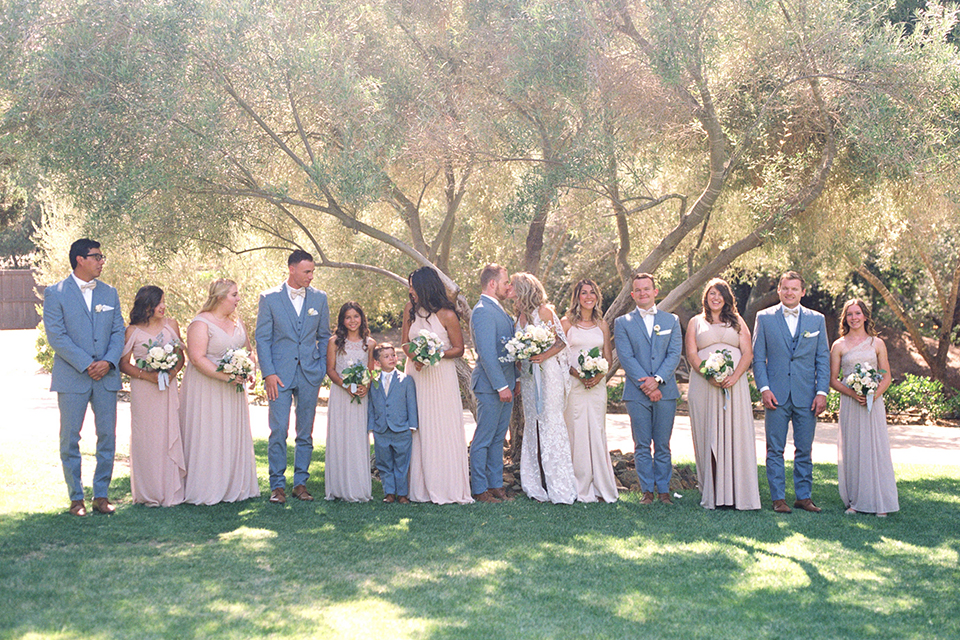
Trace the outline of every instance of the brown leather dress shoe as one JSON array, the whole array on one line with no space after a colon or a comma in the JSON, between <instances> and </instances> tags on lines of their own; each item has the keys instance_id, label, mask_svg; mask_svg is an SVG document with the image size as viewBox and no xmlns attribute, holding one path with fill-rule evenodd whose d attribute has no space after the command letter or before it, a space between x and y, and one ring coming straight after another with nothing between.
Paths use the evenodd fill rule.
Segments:
<instances>
[{"instance_id":1,"label":"brown leather dress shoe","mask_svg":"<svg viewBox=\"0 0 960 640\"><path fill-rule=\"evenodd\" d=\"M87 515L85 504L83 500L73 500L70 506L69 513L74 516L83 517Z\"/></svg>"},{"instance_id":2,"label":"brown leather dress shoe","mask_svg":"<svg viewBox=\"0 0 960 640\"><path fill-rule=\"evenodd\" d=\"M639 503L643 505L652 504L654 500L654 496L653 492L644 491L641 499Z\"/></svg>"},{"instance_id":3,"label":"brown leather dress shoe","mask_svg":"<svg viewBox=\"0 0 960 640\"><path fill-rule=\"evenodd\" d=\"M479 494L475 494L472 496L475 501L489 503L500 503L501 501L492 494L490 490L487 490Z\"/></svg>"},{"instance_id":4,"label":"brown leather dress shoe","mask_svg":"<svg viewBox=\"0 0 960 640\"><path fill-rule=\"evenodd\" d=\"M410 499L406 496L399 496L396 501L400 504L410 504Z\"/></svg>"},{"instance_id":5,"label":"brown leather dress shoe","mask_svg":"<svg viewBox=\"0 0 960 640\"><path fill-rule=\"evenodd\" d=\"M783 499L778 500L773 500L773 510L778 513L792 513L792 511Z\"/></svg>"},{"instance_id":6,"label":"brown leather dress shoe","mask_svg":"<svg viewBox=\"0 0 960 640\"><path fill-rule=\"evenodd\" d=\"M515 499L513 496L509 496L504 488L492 488L488 490L494 497L501 501L511 501Z\"/></svg>"},{"instance_id":7,"label":"brown leather dress shoe","mask_svg":"<svg viewBox=\"0 0 960 640\"><path fill-rule=\"evenodd\" d=\"M96 498L92 501L92 508L96 511L103 514L110 515L115 512L115 508L106 497L102 497Z\"/></svg>"},{"instance_id":8,"label":"brown leather dress shoe","mask_svg":"<svg viewBox=\"0 0 960 640\"><path fill-rule=\"evenodd\" d=\"M305 485L298 485L293 488L292 493L293 496L303 501L314 501L314 497L306 490Z\"/></svg>"},{"instance_id":9,"label":"brown leather dress shoe","mask_svg":"<svg viewBox=\"0 0 960 640\"><path fill-rule=\"evenodd\" d=\"M816 506L810 498L805 499L800 499L796 500L794 504L794 508L799 508L811 512L815 513L819 513L823 510Z\"/></svg>"},{"instance_id":10,"label":"brown leather dress shoe","mask_svg":"<svg viewBox=\"0 0 960 640\"><path fill-rule=\"evenodd\" d=\"M669 493L659 493L658 498L661 503L669 505L673 505L674 503L672 501Z\"/></svg>"},{"instance_id":11,"label":"brown leather dress shoe","mask_svg":"<svg viewBox=\"0 0 960 640\"><path fill-rule=\"evenodd\" d=\"M382 501L384 503L389 503L387 504L394 503L396 500L394 494L386 494Z\"/></svg>"},{"instance_id":12,"label":"brown leather dress shoe","mask_svg":"<svg viewBox=\"0 0 960 640\"><path fill-rule=\"evenodd\" d=\"M269 502L276 504L285 504L286 500L285 489L281 487L272 490Z\"/></svg>"}]
</instances>

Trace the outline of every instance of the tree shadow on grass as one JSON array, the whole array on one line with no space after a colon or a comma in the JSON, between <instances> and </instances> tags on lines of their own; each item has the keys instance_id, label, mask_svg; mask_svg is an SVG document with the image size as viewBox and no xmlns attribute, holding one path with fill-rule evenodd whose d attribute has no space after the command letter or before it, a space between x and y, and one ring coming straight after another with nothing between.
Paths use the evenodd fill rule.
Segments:
<instances>
[{"instance_id":1,"label":"tree shadow on grass","mask_svg":"<svg viewBox=\"0 0 960 640\"><path fill-rule=\"evenodd\" d=\"M64 637L290 637L661 637L665 638L786 637L945 637L960 632L956 578L960 477L910 479L900 484L902 514L884 519L844 516L835 486L836 468L830 464L815 466L815 494L825 513L781 516L766 510L755 512L709 511L700 508L697 492L689 492L672 507L638 504L637 494L625 494L618 504L543 505L521 497L505 505L395 505L330 502L267 504L266 496L241 503L159 509L122 505L117 515L80 518L40 512L0 519L0 595L10 606L0 614L0 636L21 637L29 632ZM322 497L322 450L317 450L308 489ZM255 445L262 487L266 473L266 442ZM119 478L114 488L130 492Z\"/></svg>"}]
</instances>

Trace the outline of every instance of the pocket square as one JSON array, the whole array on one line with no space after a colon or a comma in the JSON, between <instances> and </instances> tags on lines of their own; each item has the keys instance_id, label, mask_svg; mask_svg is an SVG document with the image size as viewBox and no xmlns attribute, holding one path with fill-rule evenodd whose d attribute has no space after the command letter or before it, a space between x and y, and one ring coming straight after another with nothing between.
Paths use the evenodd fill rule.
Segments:
<instances>
[{"instance_id":1,"label":"pocket square","mask_svg":"<svg viewBox=\"0 0 960 640\"><path fill-rule=\"evenodd\" d=\"M805 331L803 335L804 338L810 338L818 336L820 333L819 329L818 331L814 332Z\"/></svg>"},{"instance_id":2,"label":"pocket square","mask_svg":"<svg viewBox=\"0 0 960 640\"><path fill-rule=\"evenodd\" d=\"M114 307L108 305L104 305L100 304L101 305L96 305L95 310L95 312L99 313L114 310Z\"/></svg>"},{"instance_id":3,"label":"pocket square","mask_svg":"<svg viewBox=\"0 0 960 640\"><path fill-rule=\"evenodd\" d=\"M672 333L672 329L668 329L664 330L658 330L655 335L667 335Z\"/></svg>"}]
</instances>

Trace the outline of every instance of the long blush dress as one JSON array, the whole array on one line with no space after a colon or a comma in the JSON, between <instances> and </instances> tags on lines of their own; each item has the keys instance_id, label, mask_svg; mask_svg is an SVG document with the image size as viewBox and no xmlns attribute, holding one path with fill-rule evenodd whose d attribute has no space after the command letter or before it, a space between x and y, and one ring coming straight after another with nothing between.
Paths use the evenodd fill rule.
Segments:
<instances>
[{"instance_id":1,"label":"long blush dress","mask_svg":"<svg viewBox=\"0 0 960 640\"><path fill-rule=\"evenodd\" d=\"M185 489L185 503L210 505L222 502L236 502L260 495L250 424L248 400L245 390L237 392L236 385L207 376L188 363L184 376L180 416L186 468ZM246 332L239 322L230 335L201 315L193 321L205 323L208 334L207 358L216 364L228 349L243 348L246 342Z\"/></svg>"},{"instance_id":2,"label":"long blush dress","mask_svg":"<svg viewBox=\"0 0 960 640\"><path fill-rule=\"evenodd\" d=\"M372 499L372 487L370 445L367 427L367 411L368 395L362 397L359 403L352 401L352 396L339 385L331 385L328 407L328 423L325 454L325 499L330 500L339 499L350 502L364 502ZM338 351L336 355L336 370L341 373L347 368L359 362L366 365L368 361L368 352L361 341L345 340L343 351Z\"/></svg>"},{"instance_id":3,"label":"long blush dress","mask_svg":"<svg viewBox=\"0 0 960 640\"><path fill-rule=\"evenodd\" d=\"M606 385L602 382L588 390L582 381L570 377L571 387L566 402L564 417L568 433L578 493L578 500L584 502L596 502L598 498L606 502L615 502L618 498L618 491L608 448L605 425L607 402ZM567 333L569 365L576 368L581 351L588 352L595 347L602 351L604 339L602 330L597 326L585 329L573 325Z\"/></svg>"},{"instance_id":4,"label":"long blush dress","mask_svg":"<svg viewBox=\"0 0 960 640\"><path fill-rule=\"evenodd\" d=\"M724 391L710 384L698 371L691 371L688 398L698 481L702 492L701 506L710 509L720 506L727 506L742 510L760 509L754 423L748 381L744 374L729 391L729 398L725 398ZM738 332L728 325L712 325L701 315L696 318L696 342L699 356L704 359L720 349L730 350L735 368L741 359Z\"/></svg>"},{"instance_id":5,"label":"long blush dress","mask_svg":"<svg viewBox=\"0 0 960 640\"><path fill-rule=\"evenodd\" d=\"M473 502L470 491L467 449L463 420L463 411L455 363L447 358L434 365L422 367L419 372L410 360L404 371L415 380L419 428L412 436L409 497L411 501L444 504L454 503L468 504ZM411 324L409 331L412 337L425 329L439 336L445 351L451 347L448 334L439 318L432 313L424 317L418 315Z\"/></svg>"},{"instance_id":6,"label":"long blush dress","mask_svg":"<svg viewBox=\"0 0 960 640\"><path fill-rule=\"evenodd\" d=\"M841 498L845 506L864 513L891 513L899 510L898 495L892 461L883 398L875 399L871 412L852 398L845 395L840 398L838 449L838 487ZM877 357L873 345L873 339L869 339L849 350L841 359L841 370L844 378L852 372L857 363L867 363L878 369Z\"/></svg>"},{"instance_id":7,"label":"long blush dress","mask_svg":"<svg viewBox=\"0 0 960 640\"><path fill-rule=\"evenodd\" d=\"M527 496L538 501L568 504L572 503L578 498L577 482L574 472L567 429L564 420L565 401L570 378L568 359L564 350L538 365L523 360L520 364L520 380L523 402L524 424L520 466L521 486ZM551 314L546 323L564 341L565 335L559 321ZM539 368L541 383L537 384L533 368ZM536 398L542 394L542 410L538 411ZM535 324L541 321L535 310L531 319Z\"/></svg>"},{"instance_id":8,"label":"long blush dress","mask_svg":"<svg viewBox=\"0 0 960 640\"><path fill-rule=\"evenodd\" d=\"M131 491L134 502L151 506L172 506L184 502L184 485L185 467L183 446L180 429L179 410L180 403L176 376L170 376L169 386L162 392L156 382L131 378L131 437L130 441ZM177 343L176 333L167 323L157 335L150 335L142 328L134 326L130 338L124 346L124 357L129 357L131 350L135 359L146 358L147 352L146 344L151 343L161 346Z\"/></svg>"}]
</instances>

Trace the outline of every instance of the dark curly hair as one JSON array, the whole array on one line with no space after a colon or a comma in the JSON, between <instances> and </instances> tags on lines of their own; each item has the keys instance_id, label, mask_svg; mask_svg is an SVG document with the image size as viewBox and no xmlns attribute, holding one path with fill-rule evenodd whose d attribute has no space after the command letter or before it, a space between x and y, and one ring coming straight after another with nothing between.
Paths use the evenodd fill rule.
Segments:
<instances>
[{"instance_id":1,"label":"dark curly hair","mask_svg":"<svg viewBox=\"0 0 960 640\"><path fill-rule=\"evenodd\" d=\"M715 288L723 299L724 303L719 315L722 322L728 325L739 333L740 329L740 319L734 295L730 286L727 282L719 278L714 278L708 282L704 289L702 297L702 308L704 316L708 321L712 318L707 301L707 296L710 290Z\"/></svg>"},{"instance_id":2,"label":"dark curly hair","mask_svg":"<svg viewBox=\"0 0 960 640\"><path fill-rule=\"evenodd\" d=\"M153 285L147 285L140 288L136 294L129 318L129 325L140 325L148 322L153 315L156 308L161 303L164 293L162 289Z\"/></svg>"},{"instance_id":3,"label":"dark curly hair","mask_svg":"<svg viewBox=\"0 0 960 640\"><path fill-rule=\"evenodd\" d=\"M359 313L361 321L359 331L364 352L368 349L367 340L370 336L370 332L368 326L365 314L361 306L356 301L348 301L343 304L340 309L338 315L337 327L335 331L335 343L338 352L345 352L345 344L348 334L348 330L345 325L345 316L348 311L352 309Z\"/></svg>"},{"instance_id":4,"label":"dark curly hair","mask_svg":"<svg viewBox=\"0 0 960 640\"><path fill-rule=\"evenodd\" d=\"M442 309L450 309L459 317L455 306L448 297L444 286L438 274L433 268L424 266L411 273L408 279L411 286L416 293L416 300L412 294L410 298L411 302L410 319L412 323L416 318L417 312L421 309L429 314L435 314Z\"/></svg>"}]
</instances>

